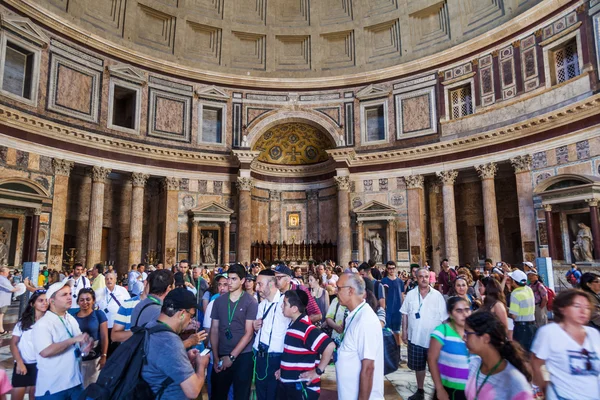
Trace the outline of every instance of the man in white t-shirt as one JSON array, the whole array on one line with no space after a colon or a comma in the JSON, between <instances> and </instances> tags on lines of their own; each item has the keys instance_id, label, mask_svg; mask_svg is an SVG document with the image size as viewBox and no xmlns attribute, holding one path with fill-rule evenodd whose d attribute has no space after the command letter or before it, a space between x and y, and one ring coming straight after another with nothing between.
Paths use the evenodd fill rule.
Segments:
<instances>
[{"instance_id":1,"label":"man in white t-shirt","mask_svg":"<svg viewBox=\"0 0 600 400\"><path fill-rule=\"evenodd\" d=\"M52 284L46 293L49 304L49 310L33 327L33 341L36 357L38 372L36 383L35 395L36 399L64 399L75 400L83 390L80 365L82 356L86 355L91 349L93 345L93 341L88 334L82 333L76 320L67 312L71 307L73 300L72 293L73 279Z\"/></svg>"},{"instance_id":2,"label":"man in white t-shirt","mask_svg":"<svg viewBox=\"0 0 600 400\"><path fill-rule=\"evenodd\" d=\"M341 343L337 353L336 372L337 382L344 382L338 386L338 400L357 399L384 400L383 386L384 378L384 370L383 361L384 357L382 329L377 316L364 299L365 285L363 278L356 274L344 273L338 281L338 297L340 304L347 307L349 311L344 332L340 338Z\"/></svg>"},{"instance_id":3,"label":"man in white t-shirt","mask_svg":"<svg viewBox=\"0 0 600 400\"><path fill-rule=\"evenodd\" d=\"M418 287L408 292L401 307L400 311L404 316L402 320L402 341L408 345L408 368L416 372L417 386L418 391L411 396L407 400L424 400L424 381L426 373L426 365L431 332L444 321L448 318L445 301L443 295L429 285L429 271L425 268L420 268L416 273Z\"/></svg>"},{"instance_id":4,"label":"man in white t-shirt","mask_svg":"<svg viewBox=\"0 0 600 400\"><path fill-rule=\"evenodd\" d=\"M108 356L110 356L118 344L111 339L115 318L118 314L119 309L130 297L128 291L123 287L116 284L117 274L115 271L110 271L104 276L106 287L103 288L96 292L97 304L98 308L106 313L107 320L109 343Z\"/></svg>"},{"instance_id":5,"label":"man in white t-shirt","mask_svg":"<svg viewBox=\"0 0 600 400\"><path fill-rule=\"evenodd\" d=\"M79 308L77 302L77 298L80 290L84 288L91 288L91 283L89 279L84 276L84 266L80 263L75 263L73 273L69 279L73 281L72 290L72 294L73 300L70 308Z\"/></svg>"}]
</instances>

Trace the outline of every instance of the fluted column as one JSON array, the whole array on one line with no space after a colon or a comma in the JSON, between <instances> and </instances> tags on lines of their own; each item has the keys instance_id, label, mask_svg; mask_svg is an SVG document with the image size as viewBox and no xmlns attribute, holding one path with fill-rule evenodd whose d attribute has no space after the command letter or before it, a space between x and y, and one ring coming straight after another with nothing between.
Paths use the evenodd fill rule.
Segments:
<instances>
[{"instance_id":1,"label":"fluted column","mask_svg":"<svg viewBox=\"0 0 600 400\"><path fill-rule=\"evenodd\" d=\"M450 266L459 265L458 239L455 206L454 185L459 171L451 170L437 172L437 175L442 183L443 207L444 232L445 246L445 255L448 259Z\"/></svg>"},{"instance_id":2,"label":"fluted column","mask_svg":"<svg viewBox=\"0 0 600 400\"><path fill-rule=\"evenodd\" d=\"M410 251L411 257L410 262L423 265L425 261L426 229L425 224L424 191L424 179L422 175L412 175L405 178L407 189L408 211L409 233Z\"/></svg>"},{"instance_id":3,"label":"fluted column","mask_svg":"<svg viewBox=\"0 0 600 400\"><path fill-rule=\"evenodd\" d=\"M556 244L555 239L553 233L552 207L553 205L547 204L543 205L545 215L546 227L547 232L548 252L553 261L556 260Z\"/></svg>"},{"instance_id":4,"label":"fluted column","mask_svg":"<svg viewBox=\"0 0 600 400\"><path fill-rule=\"evenodd\" d=\"M169 267L177 261L178 210L178 198L180 183L179 179L174 177L165 177L162 183L164 198L164 208L165 206L164 219L163 246L161 260L165 263L165 267Z\"/></svg>"},{"instance_id":5,"label":"fluted column","mask_svg":"<svg viewBox=\"0 0 600 400\"><path fill-rule=\"evenodd\" d=\"M64 237L66 221L68 188L70 172L73 167L73 162L61 159L53 159L54 175L54 186L52 210L52 217L49 247L50 252L48 257L49 267L55 269L60 269L62 264L62 256L64 253Z\"/></svg>"},{"instance_id":6,"label":"fluted column","mask_svg":"<svg viewBox=\"0 0 600 400\"><path fill-rule=\"evenodd\" d=\"M600 259L600 223L599 218L598 207L599 199L588 199L587 202L589 206L590 210L591 227L593 239L594 251L595 258L596 260Z\"/></svg>"},{"instance_id":7,"label":"fluted column","mask_svg":"<svg viewBox=\"0 0 600 400\"><path fill-rule=\"evenodd\" d=\"M535 214L533 200L533 185L531 173L532 165L532 156L528 155L518 156L511 159L511 164L514 166L517 191L522 248L523 257L523 261L534 261L537 254L536 249L536 229Z\"/></svg>"},{"instance_id":8,"label":"fluted column","mask_svg":"<svg viewBox=\"0 0 600 400\"><path fill-rule=\"evenodd\" d=\"M92 184L90 208L86 263L87 269L92 268L94 264L101 262L102 233L103 223L104 194L106 179L112 170L104 167L95 166L91 169L92 177Z\"/></svg>"},{"instance_id":9,"label":"fluted column","mask_svg":"<svg viewBox=\"0 0 600 400\"><path fill-rule=\"evenodd\" d=\"M190 256L190 260L191 264L200 264L202 261L199 250L199 222L194 220L191 224L191 231Z\"/></svg>"},{"instance_id":10,"label":"fluted column","mask_svg":"<svg viewBox=\"0 0 600 400\"><path fill-rule=\"evenodd\" d=\"M237 251L236 258L238 262L243 263L250 260L251 244L251 190L253 186L253 179L249 177L238 177L237 184L239 195L238 223L237 228Z\"/></svg>"},{"instance_id":11,"label":"fluted column","mask_svg":"<svg viewBox=\"0 0 600 400\"><path fill-rule=\"evenodd\" d=\"M337 245L338 265L345 267L351 260L351 234L349 208L349 200L350 178L347 176L338 176L334 177L338 190L338 228Z\"/></svg>"},{"instance_id":12,"label":"fluted column","mask_svg":"<svg viewBox=\"0 0 600 400\"><path fill-rule=\"evenodd\" d=\"M362 221L358 221L357 223L358 235L358 259L359 263L364 261L364 225Z\"/></svg>"},{"instance_id":13,"label":"fluted column","mask_svg":"<svg viewBox=\"0 0 600 400\"><path fill-rule=\"evenodd\" d=\"M501 253L497 212L495 188L495 184L494 180L497 168L495 163L489 163L475 167L482 181L483 202L484 220L486 240L486 257L491 259L495 262L501 261Z\"/></svg>"},{"instance_id":14,"label":"fluted column","mask_svg":"<svg viewBox=\"0 0 600 400\"><path fill-rule=\"evenodd\" d=\"M282 240L281 237L281 192L276 190L270 190L269 193L270 200L269 207L269 242L279 242Z\"/></svg>"},{"instance_id":15,"label":"fluted column","mask_svg":"<svg viewBox=\"0 0 600 400\"><path fill-rule=\"evenodd\" d=\"M129 241L129 252L128 265L137 264L142 261L142 237L143 225L144 195L145 185L149 176L149 175L141 173L132 173L132 190L131 213Z\"/></svg>"},{"instance_id":16,"label":"fluted column","mask_svg":"<svg viewBox=\"0 0 600 400\"><path fill-rule=\"evenodd\" d=\"M230 237L230 225L232 224L228 221L224 223L223 244L222 259L223 257L223 264L227 264L230 262L229 259Z\"/></svg>"},{"instance_id":17,"label":"fluted column","mask_svg":"<svg viewBox=\"0 0 600 400\"><path fill-rule=\"evenodd\" d=\"M396 249L396 224L395 220L388 220L387 229L388 240L387 241L388 252L387 253L388 257L388 261L392 261L396 262L396 258L397 254Z\"/></svg>"}]
</instances>

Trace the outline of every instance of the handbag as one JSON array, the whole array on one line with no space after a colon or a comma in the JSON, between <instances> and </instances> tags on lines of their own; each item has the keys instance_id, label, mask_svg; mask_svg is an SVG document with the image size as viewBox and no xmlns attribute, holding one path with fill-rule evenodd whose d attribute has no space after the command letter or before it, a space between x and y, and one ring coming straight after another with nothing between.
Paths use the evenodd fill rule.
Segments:
<instances>
[{"instance_id":1,"label":"handbag","mask_svg":"<svg viewBox=\"0 0 600 400\"><path fill-rule=\"evenodd\" d=\"M383 336L384 356L384 375L389 374L398 370L399 363L400 359L400 355L399 348L394 335L392 331L388 328L383 328L382 332Z\"/></svg>"}]
</instances>

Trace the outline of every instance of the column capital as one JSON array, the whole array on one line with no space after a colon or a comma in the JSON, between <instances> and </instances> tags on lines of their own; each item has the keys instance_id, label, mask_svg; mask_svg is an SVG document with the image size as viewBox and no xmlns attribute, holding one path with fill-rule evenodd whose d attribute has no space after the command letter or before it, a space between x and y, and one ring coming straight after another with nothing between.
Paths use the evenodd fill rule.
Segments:
<instances>
[{"instance_id":1,"label":"column capital","mask_svg":"<svg viewBox=\"0 0 600 400\"><path fill-rule=\"evenodd\" d=\"M254 184L253 179L248 177L238 177L236 183L238 190L243 191L249 191L253 188Z\"/></svg>"},{"instance_id":2,"label":"column capital","mask_svg":"<svg viewBox=\"0 0 600 400\"><path fill-rule=\"evenodd\" d=\"M93 166L91 169L92 181L98 183L105 183L105 181L108 176L111 172L111 169L103 167L97 166Z\"/></svg>"},{"instance_id":3,"label":"column capital","mask_svg":"<svg viewBox=\"0 0 600 400\"><path fill-rule=\"evenodd\" d=\"M550 204L543 204L542 206L545 212L551 212L552 210L552 205Z\"/></svg>"},{"instance_id":4,"label":"column capital","mask_svg":"<svg viewBox=\"0 0 600 400\"><path fill-rule=\"evenodd\" d=\"M348 176L337 176L335 177L334 178L336 186L337 184L338 191L349 191L350 187L350 177Z\"/></svg>"},{"instance_id":5,"label":"column capital","mask_svg":"<svg viewBox=\"0 0 600 400\"><path fill-rule=\"evenodd\" d=\"M144 187L150 175L141 173L133 172L131 178L133 187Z\"/></svg>"},{"instance_id":6,"label":"column capital","mask_svg":"<svg viewBox=\"0 0 600 400\"><path fill-rule=\"evenodd\" d=\"M593 198L591 199L586 199L586 201L590 207L598 207L599 203L600 203L600 199Z\"/></svg>"},{"instance_id":7,"label":"column capital","mask_svg":"<svg viewBox=\"0 0 600 400\"><path fill-rule=\"evenodd\" d=\"M482 180L488 179L492 179L495 177L497 170L497 166L495 163L491 162L492 163L483 164L475 167L479 175Z\"/></svg>"},{"instance_id":8,"label":"column capital","mask_svg":"<svg viewBox=\"0 0 600 400\"><path fill-rule=\"evenodd\" d=\"M269 196L271 200L277 200L277 201L281 200L281 192L277 190L269 190Z\"/></svg>"},{"instance_id":9,"label":"column capital","mask_svg":"<svg viewBox=\"0 0 600 400\"><path fill-rule=\"evenodd\" d=\"M42 212L42 209L40 208L32 208L30 211L31 215L40 216Z\"/></svg>"},{"instance_id":10,"label":"column capital","mask_svg":"<svg viewBox=\"0 0 600 400\"><path fill-rule=\"evenodd\" d=\"M179 178L173 177L165 177L162 182L162 186L164 190L171 191L179 190L180 181Z\"/></svg>"},{"instance_id":11,"label":"column capital","mask_svg":"<svg viewBox=\"0 0 600 400\"><path fill-rule=\"evenodd\" d=\"M438 171L436 174L440 180L444 185L454 185L458 175L458 171L454 170L447 170L445 171Z\"/></svg>"},{"instance_id":12,"label":"column capital","mask_svg":"<svg viewBox=\"0 0 600 400\"><path fill-rule=\"evenodd\" d=\"M358 222L357 220L357 225L362 226L364 222L359 220Z\"/></svg>"},{"instance_id":13,"label":"column capital","mask_svg":"<svg viewBox=\"0 0 600 400\"><path fill-rule=\"evenodd\" d=\"M226 227L230 227L231 223L230 221L225 221L224 224Z\"/></svg>"},{"instance_id":14,"label":"column capital","mask_svg":"<svg viewBox=\"0 0 600 400\"><path fill-rule=\"evenodd\" d=\"M532 167L532 156L528 154L517 156L515 157L510 159L510 161L516 173L526 172L531 171Z\"/></svg>"},{"instance_id":15,"label":"column capital","mask_svg":"<svg viewBox=\"0 0 600 400\"><path fill-rule=\"evenodd\" d=\"M71 169L73 168L74 164L72 161L68 161L63 159L58 159L54 158L52 161L55 176L56 175L69 177L70 175Z\"/></svg>"},{"instance_id":16,"label":"column capital","mask_svg":"<svg viewBox=\"0 0 600 400\"><path fill-rule=\"evenodd\" d=\"M199 225L199 221L195 220L192 220L192 224L194 228L197 228Z\"/></svg>"},{"instance_id":17,"label":"column capital","mask_svg":"<svg viewBox=\"0 0 600 400\"><path fill-rule=\"evenodd\" d=\"M404 177L408 189L423 189L424 187L424 177L421 175L412 175Z\"/></svg>"}]
</instances>

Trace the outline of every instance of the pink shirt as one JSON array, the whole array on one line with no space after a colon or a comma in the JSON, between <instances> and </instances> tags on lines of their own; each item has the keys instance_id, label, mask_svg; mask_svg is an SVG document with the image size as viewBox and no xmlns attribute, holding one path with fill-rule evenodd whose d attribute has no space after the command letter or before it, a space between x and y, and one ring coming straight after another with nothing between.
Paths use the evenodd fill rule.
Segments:
<instances>
[{"instance_id":1,"label":"pink shirt","mask_svg":"<svg viewBox=\"0 0 600 400\"><path fill-rule=\"evenodd\" d=\"M429 274L429 282L432 286L433 285L435 284L437 279L436 278L436 273L434 271L430 271Z\"/></svg>"}]
</instances>

